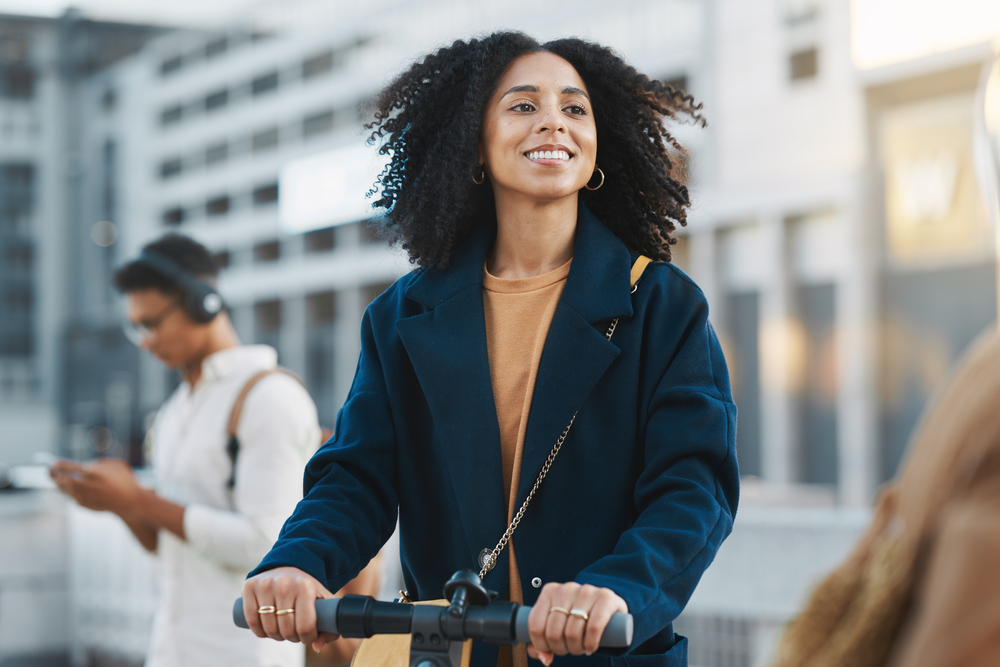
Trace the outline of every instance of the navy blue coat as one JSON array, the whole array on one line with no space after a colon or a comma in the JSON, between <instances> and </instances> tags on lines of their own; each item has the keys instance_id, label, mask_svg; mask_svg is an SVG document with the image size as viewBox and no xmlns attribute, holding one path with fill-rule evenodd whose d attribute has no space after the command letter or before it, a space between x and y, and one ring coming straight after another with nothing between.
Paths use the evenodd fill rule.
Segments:
<instances>
[{"instance_id":1,"label":"navy blue coat","mask_svg":"<svg viewBox=\"0 0 1000 667\"><path fill-rule=\"evenodd\" d=\"M686 665L686 640L674 636L672 625L730 530L737 507L736 416L724 356L707 316L707 304L699 288L671 263L650 263L632 295L628 279L634 255L588 210L581 206L573 262L541 356L525 439L518 502L522 503L554 442L577 410L576 423L514 536L525 604L532 605L540 592L530 581L587 583L615 590L635 617L635 639L628 655L557 658L560 665ZM337 419L335 436L309 461L305 477L305 496L284 526L277 542L254 573L284 565L302 568L335 592L353 578L389 537L399 516L403 573L408 592L416 599L441 598L443 584L456 569L477 569L478 553L495 545L506 528L507 506L502 487L500 438L487 355L482 283L484 260L495 236L495 225L485 224L457 252L451 268L419 270L403 277L370 305L363 318L361 355L351 391ZM507 550L484 584L502 594L508 590ZM496 665L497 647L477 642L472 656L475 667ZM603 336L613 318L621 318L611 342Z\"/></svg>"}]
</instances>

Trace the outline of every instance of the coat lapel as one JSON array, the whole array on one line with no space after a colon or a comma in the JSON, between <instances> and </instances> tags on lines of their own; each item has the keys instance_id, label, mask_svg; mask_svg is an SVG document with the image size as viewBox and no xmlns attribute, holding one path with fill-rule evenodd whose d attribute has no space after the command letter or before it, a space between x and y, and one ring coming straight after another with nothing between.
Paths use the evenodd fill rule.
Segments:
<instances>
[{"instance_id":1,"label":"coat lapel","mask_svg":"<svg viewBox=\"0 0 1000 667\"><path fill-rule=\"evenodd\" d=\"M470 548L469 568L476 567L479 551L494 546L505 528L506 510L503 500L500 437L488 363L482 288L482 268L486 253L495 235L495 226L484 224L478 232L456 252L454 264L446 270L427 269L411 283L406 295L431 309L427 312L397 321L396 327L418 379L431 414L435 440L441 448L440 456L453 485L461 520Z\"/></svg>"},{"instance_id":2,"label":"coat lapel","mask_svg":"<svg viewBox=\"0 0 1000 667\"><path fill-rule=\"evenodd\" d=\"M524 501L553 445L620 351L619 347L604 336L612 319L632 316L629 276L631 260L628 250L587 208L581 205L573 263L560 301L549 330L538 370L525 438L518 494L518 506Z\"/></svg>"}]
</instances>

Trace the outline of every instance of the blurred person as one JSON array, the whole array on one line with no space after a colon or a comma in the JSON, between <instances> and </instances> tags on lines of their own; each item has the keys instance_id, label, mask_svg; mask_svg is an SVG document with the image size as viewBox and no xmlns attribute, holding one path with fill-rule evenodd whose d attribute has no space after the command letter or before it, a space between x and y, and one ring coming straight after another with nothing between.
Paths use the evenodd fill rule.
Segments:
<instances>
[{"instance_id":1,"label":"blurred person","mask_svg":"<svg viewBox=\"0 0 1000 667\"><path fill-rule=\"evenodd\" d=\"M164 364L180 372L183 381L157 414L150 433L156 490L141 486L126 461L104 458L88 465L59 460L50 470L59 487L85 508L118 514L144 548L159 555L162 587L145 667L178 667L232 665L269 667L303 665L303 647L264 642L232 626L231 607L247 573L269 549L300 497L303 467L319 445L321 434L315 406L302 384L286 373L271 373L259 379L245 396L238 424L238 452L227 451L227 423L234 405L252 378L265 371L276 371L277 351L266 345L241 345L215 287L217 270L212 254L197 242L179 235L168 235L144 247L139 257L116 272L115 285L127 298L130 338Z\"/></svg>"},{"instance_id":2,"label":"blurred person","mask_svg":"<svg viewBox=\"0 0 1000 667\"><path fill-rule=\"evenodd\" d=\"M993 330L982 335L970 348L952 376L929 403L898 475L880 494L872 522L843 563L816 586L800 614L790 621L779 642L773 667L979 667L1000 666L1000 498L1000 334Z\"/></svg>"},{"instance_id":3,"label":"blurred person","mask_svg":"<svg viewBox=\"0 0 1000 667\"><path fill-rule=\"evenodd\" d=\"M675 225L684 223L689 197L680 175L682 150L665 127L665 119L702 120L692 98L638 72L608 49L576 38L541 44L520 33L497 33L480 40L458 41L411 66L377 98L373 137L392 160L381 176L385 235L405 248L419 269L403 277L370 305L362 321L360 362L334 438L313 457L306 471L306 493L274 546L243 587L244 614L257 636L324 645L315 627L315 599L327 598L380 549L399 517L404 580L412 600L435 599L454 570L480 568L486 586L530 606L530 647L499 647L476 641L471 648L472 665L526 665L529 658L566 665L610 665L610 655L592 655L613 612L634 614L633 652L647 665L687 665L687 643L671 627L728 533L737 509L736 417L726 365L699 288L669 261Z\"/></svg>"}]
</instances>

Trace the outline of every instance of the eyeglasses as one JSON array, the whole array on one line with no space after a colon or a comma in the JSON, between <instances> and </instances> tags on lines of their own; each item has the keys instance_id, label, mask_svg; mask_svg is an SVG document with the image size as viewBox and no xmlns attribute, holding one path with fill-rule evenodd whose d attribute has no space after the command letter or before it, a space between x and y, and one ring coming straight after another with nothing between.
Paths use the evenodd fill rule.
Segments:
<instances>
[{"instance_id":1,"label":"eyeglasses","mask_svg":"<svg viewBox=\"0 0 1000 667\"><path fill-rule=\"evenodd\" d=\"M163 309L155 316L146 320L141 323L134 323L130 321L126 321L122 323L122 329L126 337L136 346L140 346L144 340L155 334L157 329L170 314L181 306L180 301L175 301Z\"/></svg>"}]
</instances>

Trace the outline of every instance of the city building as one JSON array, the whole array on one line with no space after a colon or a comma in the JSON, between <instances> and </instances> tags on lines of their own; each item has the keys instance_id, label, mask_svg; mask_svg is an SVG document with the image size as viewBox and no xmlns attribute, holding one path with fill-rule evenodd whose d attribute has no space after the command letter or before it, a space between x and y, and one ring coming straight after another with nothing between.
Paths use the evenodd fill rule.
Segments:
<instances>
[{"instance_id":1,"label":"city building","mask_svg":"<svg viewBox=\"0 0 1000 667\"><path fill-rule=\"evenodd\" d=\"M31 244L4 230L0 282L22 314L0 322L0 350L32 350L31 355L0 351L0 411L29 395L51 432L51 449L82 458L113 451L142 462L141 440L150 417L178 380L120 336L122 305L109 285L112 270L165 232L187 233L213 249L224 267L220 286L242 340L275 345L282 363L302 376L330 426L354 376L361 313L372 298L411 266L375 239L357 195L337 190L342 178L370 178L372 151L365 152L361 124L372 96L414 57L453 40L500 28L522 29L541 39L578 34L615 47L641 70L692 93L703 105L709 127L680 126L675 134L690 151L687 166L694 203L674 260L702 286L727 354L739 411L738 454L745 487L736 526L676 627L689 637L693 667L758 664L811 583L840 559L867 520L867 509L879 485L894 474L921 409L961 353L997 316L996 234L983 201L981 88L995 53L981 37L891 56L875 36L892 30L856 4L827 0L639 0L621 5L582 0L568 14L562 5L513 0L500 7L449 0L413 4L392 0L369 6L300 0L260 4L224 29L142 32L142 47L35 101L0 99L0 133L12 122L41 125L36 154L65 167L24 169L28 133L0 144L0 221L14 229L32 210ZM68 549L88 565L71 568L66 644L76 663L110 656L127 664L141 661L143 620L156 590L146 584L150 567L117 524L75 510L66 517ZM71 16L56 22L18 20L50 30L83 19ZM309 183L327 183L320 203L303 196ZM118 610L129 591L132 614L125 625ZM32 284L29 310L17 288ZM21 86L16 66L4 86ZM108 558L96 545L115 545Z\"/></svg>"}]
</instances>

